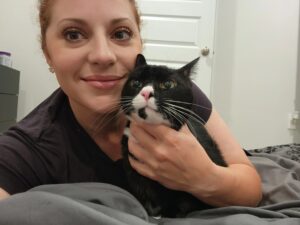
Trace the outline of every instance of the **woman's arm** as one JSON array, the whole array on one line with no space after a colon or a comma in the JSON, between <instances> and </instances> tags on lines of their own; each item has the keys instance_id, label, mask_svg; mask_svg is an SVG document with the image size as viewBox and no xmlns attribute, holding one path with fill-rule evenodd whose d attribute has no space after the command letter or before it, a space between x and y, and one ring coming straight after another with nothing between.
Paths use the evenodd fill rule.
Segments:
<instances>
[{"instance_id":1,"label":"woman's arm","mask_svg":"<svg viewBox=\"0 0 300 225\"><path fill-rule=\"evenodd\" d=\"M4 189L0 188L0 200L1 200L10 196Z\"/></svg>"},{"instance_id":2,"label":"woman's arm","mask_svg":"<svg viewBox=\"0 0 300 225\"><path fill-rule=\"evenodd\" d=\"M201 184L197 185L194 185L194 189L189 191L206 202L216 206L237 205L256 206L260 201L262 196L261 183L260 178L256 170L240 146L231 133L227 126L217 112L213 109L210 117L205 126L208 132L217 144L226 162L227 162L230 167L226 168L214 165L212 170L215 175L211 177L215 179L212 183L211 190L201 190ZM197 190L197 186L200 186L199 190Z\"/></svg>"},{"instance_id":3,"label":"woman's arm","mask_svg":"<svg viewBox=\"0 0 300 225\"><path fill-rule=\"evenodd\" d=\"M230 167L221 167L212 162L201 145L185 125L179 132L163 125L151 125L144 123L137 123L133 122L131 125L131 134L135 137L129 139L129 148L131 152L138 160L130 159L131 165L141 174L159 182L165 186L172 189L186 191L191 193L203 201L216 206L237 205L254 206L258 204L261 198L261 188L260 179L256 171L237 142L231 134L223 121L214 109L205 127L218 145L222 154Z\"/></svg>"}]
</instances>

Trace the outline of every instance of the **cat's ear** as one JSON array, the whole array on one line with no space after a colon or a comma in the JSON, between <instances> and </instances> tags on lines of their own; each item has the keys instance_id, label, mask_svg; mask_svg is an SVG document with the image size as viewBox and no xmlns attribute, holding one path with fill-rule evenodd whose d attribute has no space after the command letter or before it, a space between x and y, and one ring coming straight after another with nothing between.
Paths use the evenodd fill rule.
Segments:
<instances>
[{"instance_id":1,"label":"cat's ear","mask_svg":"<svg viewBox=\"0 0 300 225\"><path fill-rule=\"evenodd\" d=\"M147 65L146 59L145 58L142 54L138 54L136 60L135 67L144 66L142 65Z\"/></svg>"},{"instance_id":2,"label":"cat's ear","mask_svg":"<svg viewBox=\"0 0 300 225\"><path fill-rule=\"evenodd\" d=\"M199 57L195 59L184 66L182 68L178 69L178 72L184 75L184 76L188 76L188 78L191 74L194 67L197 63L199 61L200 57Z\"/></svg>"}]
</instances>

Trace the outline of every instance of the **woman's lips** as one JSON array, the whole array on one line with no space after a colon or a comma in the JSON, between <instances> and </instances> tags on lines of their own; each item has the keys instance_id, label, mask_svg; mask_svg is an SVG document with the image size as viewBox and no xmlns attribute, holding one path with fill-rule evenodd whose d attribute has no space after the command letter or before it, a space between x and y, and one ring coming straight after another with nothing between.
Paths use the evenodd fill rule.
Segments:
<instances>
[{"instance_id":1,"label":"woman's lips","mask_svg":"<svg viewBox=\"0 0 300 225\"><path fill-rule=\"evenodd\" d=\"M125 77L109 76L91 76L81 79L93 87L101 89L108 89L112 88L117 85L119 84L119 82Z\"/></svg>"}]
</instances>

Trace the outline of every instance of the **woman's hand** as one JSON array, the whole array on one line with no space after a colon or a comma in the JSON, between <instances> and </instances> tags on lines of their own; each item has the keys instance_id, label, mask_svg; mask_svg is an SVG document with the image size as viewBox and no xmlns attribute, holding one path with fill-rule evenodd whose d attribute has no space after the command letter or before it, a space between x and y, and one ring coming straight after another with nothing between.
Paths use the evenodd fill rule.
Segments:
<instances>
[{"instance_id":1,"label":"woman's hand","mask_svg":"<svg viewBox=\"0 0 300 225\"><path fill-rule=\"evenodd\" d=\"M197 187L199 189L207 190L214 187L214 185L219 182L213 178L217 178L214 175L217 166L212 162L201 145L193 135L185 124L179 132L163 125L152 125L144 123L139 123L132 121L131 126L131 133L133 137L129 138L129 151L134 155L136 159L131 158L129 159L132 166L138 173L149 178L157 181L166 187L171 189L192 192L195 184L201 179ZM200 183L202 187L198 187Z\"/></svg>"},{"instance_id":2,"label":"woman's hand","mask_svg":"<svg viewBox=\"0 0 300 225\"><path fill-rule=\"evenodd\" d=\"M260 179L255 169L232 136L223 122L214 110L211 117L206 127L209 132L215 139L229 167L221 167L212 162L201 145L185 125L179 132L163 125L153 125L132 121L131 126L131 133L132 137L129 138L129 150L137 159L129 158L132 167L139 173L144 176L157 181L166 187L172 189L188 192L205 202L211 205L218 206L239 205L248 206L256 206L259 202L261 198L261 188Z\"/></svg>"}]
</instances>

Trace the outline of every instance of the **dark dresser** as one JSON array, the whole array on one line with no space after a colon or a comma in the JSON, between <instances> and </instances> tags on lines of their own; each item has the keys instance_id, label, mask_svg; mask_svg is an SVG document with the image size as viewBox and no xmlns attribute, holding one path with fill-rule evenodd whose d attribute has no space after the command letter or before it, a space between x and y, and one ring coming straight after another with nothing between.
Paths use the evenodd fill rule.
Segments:
<instances>
[{"instance_id":1,"label":"dark dresser","mask_svg":"<svg viewBox=\"0 0 300 225\"><path fill-rule=\"evenodd\" d=\"M0 134L11 126L16 123L17 115L18 96L19 92L19 86L20 72L16 70L6 66L0 65Z\"/></svg>"}]
</instances>

